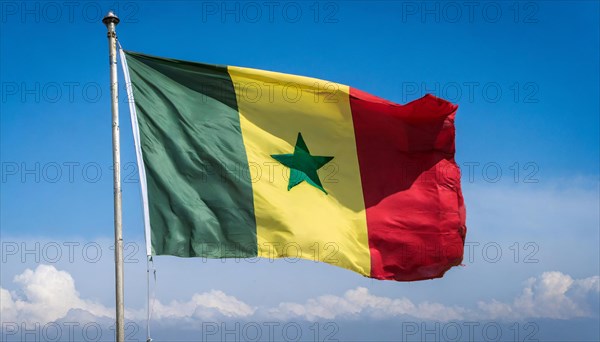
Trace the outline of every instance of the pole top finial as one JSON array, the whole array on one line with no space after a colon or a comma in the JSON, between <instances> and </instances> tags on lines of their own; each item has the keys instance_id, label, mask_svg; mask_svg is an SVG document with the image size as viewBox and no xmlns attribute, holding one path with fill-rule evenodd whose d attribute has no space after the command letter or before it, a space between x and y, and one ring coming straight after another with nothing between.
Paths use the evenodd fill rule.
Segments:
<instances>
[{"instance_id":1,"label":"pole top finial","mask_svg":"<svg viewBox=\"0 0 600 342\"><path fill-rule=\"evenodd\" d=\"M106 15L102 20L103 23L108 26L110 23L114 23L116 26L120 21L120 19L112 12L114 11L109 11Z\"/></svg>"}]
</instances>

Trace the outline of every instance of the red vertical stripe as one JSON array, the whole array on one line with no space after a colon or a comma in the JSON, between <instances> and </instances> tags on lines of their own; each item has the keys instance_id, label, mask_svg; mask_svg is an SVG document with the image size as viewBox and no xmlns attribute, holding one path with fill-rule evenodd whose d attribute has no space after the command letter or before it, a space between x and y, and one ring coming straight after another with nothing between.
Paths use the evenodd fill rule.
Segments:
<instances>
[{"instance_id":1,"label":"red vertical stripe","mask_svg":"<svg viewBox=\"0 0 600 342\"><path fill-rule=\"evenodd\" d=\"M460 172L454 160L455 145L454 138L454 118L457 106L430 95L405 105L395 104L355 89L350 88L350 97L366 211L371 259L371 274L372 278L408 281L441 277L451 267L457 265L462 261L464 241L466 231L464 204L460 186Z\"/></svg>"}]
</instances>

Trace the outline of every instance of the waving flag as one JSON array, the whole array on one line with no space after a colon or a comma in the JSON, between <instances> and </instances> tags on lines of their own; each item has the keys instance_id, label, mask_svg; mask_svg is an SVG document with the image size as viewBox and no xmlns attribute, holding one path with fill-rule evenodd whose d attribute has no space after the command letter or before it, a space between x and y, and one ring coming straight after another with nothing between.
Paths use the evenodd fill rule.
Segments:
<instances>
[{"instance_id":1,"label":"waving flag","mask_svg":"<svg viewBox=\"0 0 600 342\"><path fill-rule=\"evenodd\" d=\"M132 84L135 105L131 107L144 201L148 255L219 258L264 257L272 258L287 257L321 261L357 272L367 277L405 281L436 278L461 262L466 231L464 205L460 185L460 172L455 162L454 119L457 106L430 95L405 105L395 104L341 84L305 77L240 67L211 65L163 58L124 51L126 76Z\"/></svg>"}]
</instances>

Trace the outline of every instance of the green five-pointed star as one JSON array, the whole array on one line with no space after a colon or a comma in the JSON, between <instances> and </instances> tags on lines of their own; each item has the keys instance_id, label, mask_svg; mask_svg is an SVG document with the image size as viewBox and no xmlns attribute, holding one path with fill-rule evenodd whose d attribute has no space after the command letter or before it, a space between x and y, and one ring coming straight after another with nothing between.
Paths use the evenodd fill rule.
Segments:
<instances>
[{"instance_id":1,"label":"green five-pointed star","mask_svg":"<svg viewBox=\"0 0 600 342\"><path fill-rule=\"evenodd\" d=\"M293 154L275 154L271 156L285 166L290 168L290 174L288 186L288 191L297 185L304 181L321 190L326 194L328 194L323 187L316 171L334 158L331 156L312 156L301 134L299 132Z\"/></svg>"}]
</instances>

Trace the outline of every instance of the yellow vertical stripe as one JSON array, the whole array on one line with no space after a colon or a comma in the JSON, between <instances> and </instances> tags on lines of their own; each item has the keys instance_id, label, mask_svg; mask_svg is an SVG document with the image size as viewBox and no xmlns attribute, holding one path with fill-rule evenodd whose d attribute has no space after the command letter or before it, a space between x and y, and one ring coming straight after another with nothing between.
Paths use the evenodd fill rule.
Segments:
<instances>
[{"instance_id":1,"label":"yellow vertical stripe","mask_svg":"<svg viewBox=\"0 0 600 342\"><path fill-rule=\"evenodd\" d=\"M358 272L366 276L370 275L370 257L365 212L351 111L347 86L311 78L230 66L228 70L235 87L243 138L253 183L254 205L257 228L259 257L298 257L311 260L318 260ZM273 159L270 155L293 153L299 131L312 155L333 156L333 160L320 169L318 175L328 195L304 181L288 191L289 169Z\"/></svg>"}]
</instances>

